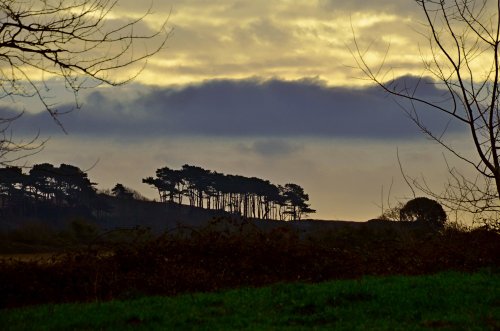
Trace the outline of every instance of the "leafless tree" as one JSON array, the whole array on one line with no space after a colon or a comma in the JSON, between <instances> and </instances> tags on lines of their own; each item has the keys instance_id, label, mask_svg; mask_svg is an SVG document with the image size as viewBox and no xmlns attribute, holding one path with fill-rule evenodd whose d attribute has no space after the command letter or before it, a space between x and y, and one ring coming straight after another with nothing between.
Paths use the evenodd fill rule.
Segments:
<instances>
[{"instance_id":1,"label":"leafless tree","mask_svg":"<svg viewBox=\"0 0 500 331\"><path fill-rule=\"evenodd\" d=\"M404 109L408 115L425 134L461 160L475 168L478 177L471 178L460 173L456 168L448 166L450 177L444 192L434 193L423 179L413 181L416 187L439 200L453 210L471 212L479 218L489 217L495 221L500 212L500 112L499 108L500 60L499 56L500 38L500 1L484 0L414 0L424 14L424 32L430 51L430 57L422 56L424 68L427 74L420 76L420 83L412 86L407 86L399 80L387 77L393 72L383 59L378 67L370 65L355 35L352 53L364 75L378 85L397 100L406 100ZM464 155L446 139L446 129L441 132L430 130L418 115L421 108L428 108L448 116L450 121L457 121L467 128L476 153L474 157ZM433 100L423 97L419 90L425 84L430 82L443 91L443 100ZM429 74L434 78L430 80L425 76Z\"/></svg>"},{"instance_id":2,"label":"leafless tree","mask_svg":"<svg viewBox=\"0 0 500 331\"><path fill-rule=\"evenodd\" d=\"M100 84L119 85L127 83L138 75L146 65L147 59L162 49L170 33L166 27L167 17L160 29L150 32L144 23L146 17L151 14L151 10L146 11L143 16L128 20L112 18L113 10L117 5L117 0L0 0L0 98L36 98L59 126L64 130L58 116L62 113L57 108L57 96L51 95L50 79L59 79L64 81L65 88L75 95L75 106L78 107L78 92L83 89L95 87ZM18 151L33 151L41 146L33 145L33 141L15 143L10 133L10 126L19 116L4 116L0 115L0 164L18 158L7 160L6 155ZM133 69L133 73L122 78L117 74L124 68Z\"/></svg>"},{"instance_id":3,"label":"leafless tree","mask_svg":"<svg viewBox=\"0 0 500 331\"><path fill-rule=\"evenodd\" d=\"M15 116L4 119L0 118L0 166L7 166L30 155L37 154L43 147L45 140L40 141L38 134L28 140L17 141L13 139L12 132L9 125L22 115ZM11 157L7 157L10 153Z\"/></svg>"}]
</instances>

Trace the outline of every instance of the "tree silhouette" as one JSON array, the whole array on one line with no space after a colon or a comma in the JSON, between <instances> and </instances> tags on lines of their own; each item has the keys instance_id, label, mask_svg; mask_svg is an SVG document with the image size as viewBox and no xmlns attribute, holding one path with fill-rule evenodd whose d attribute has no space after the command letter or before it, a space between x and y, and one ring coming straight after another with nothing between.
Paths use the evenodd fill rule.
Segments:
<instances>
[{"instance_id":1,"label":"tree silhouette","mask_svg":"<svg viewBox=\"0 0 500 331\"><path fill-rule=\"evenodd\" d=\"M55 167L51 164L45 163L43 164L37 164L33 166L29 173L29 184L32 188L31 192L37 200L49 201L57 205L64 206L62 205L74 206L81 204L88 204L95 195L94 183L90 182L88 175L75 166L65 164L61 164L60 167Z\"/></svg>"},{"instance_id":2,"label":"tree silhouette","mask_svg":"<svg viewBox=\"0 0 500 331\"><path fill-rule=\"evenodd\" d=\"M79 106L77 95L80 90L96 86L100 84L118 85L126 83L138 75L149 57L158 52L163 46L169 35L164 23L158 31L147 34L137 34L138 27L149 12L142 17L117 25L115 21L107 20L118 1L106 0L63 0L37 1L3 0L0 4L0 98L10 97L37 98L45 109L59 125L63 128L58 116L60 115L48 82L53 78L63 79L65 88L75 94L75 105ZM8 159L6 155L21 151L36 152L38 147L33 141L24 142L14 142L8 126L20 116L7 116L0 119L0 165L15 161L18 156ZM133 74L121 79L116 74L125 67L131 68L135 65L139 65ZM153 47L147 47L146 41L154 42Z\"/></svg>"},{"instance_id":3,"label":"tree silhouette","mask_svg":"<svg viewBox=\"0 0 500 331\"><path fill-rule=\"evenodd\" d=\"M123 184L117 183L111 190L114 196L120 199L132 199L133 197L133 192L130 192Z\"/></svg>"},{"instance_id":4,"label":"tree silhouette","mask_svg":"<svg viewBox=\"0 0 500 331\"><path fill-rule=\"evenodd\" d=\"M0 168L0 209L15 205L19 205L20 200L22 200L24 196L24 191L27 181L26 176L22 173L22 169L19 167L7 167L3 168Z\"/></svg>"},{"instance_id":5,"label":"tree silhouette","mask_svg":"<svg viewBox=\"0 0 500 331\"><path fill-rule=\"evenodd\" d=\"M8 167L0 168L0 213L14 213L15 215L26 216L28 211L38 216L38 207L43 207L44 210L51 210L55 212L59 209L76 209L88 211L92 209L98 201L98 197L94 185L89 179L87 174L77 167L66 164L62 164L58 167L48 163L34 165L30 170L28 174L23 174L21 167Z\"/></svg>"},{"instance_id":6,"label":"tree silhouette","mask_svg":"<svg viewBox=\"0 0 500 331\"><path fill-rule=\"evenodd\" d=\"M166 167L156 170L156 178L148 177L142 180L142 182L153 186L157 189L160 197L160 201L163 202L169 201L174 203L174 199L177 197L179 203L182 203L182 194L183 190L184 180L182 176L179 171Z\"/></svg>"},{"instance_id":7,"label":"tree silhouette","mask_svg":"<svg viewBox=\"0 0 500 331\"><path fill-rule=\"evenodd\" d=\"M161 202L177 203L182 204L182 196L186 197L191 207L195 207L218 210L240 215L244 217L263 219L300 220L304 215L316 212L306 203L309 197L300 186L293 184L288 184L283 187L274 185L267 180L263 180L259 178L236 175L227 175L195 166L184 164L180 170L174 170L167 167L157 169L155 178L151 177L144 178L142 182L157 188Z\"/></svg>"},{"instance_id":8,"label":"tree silhouette","mask_svg":"<svg viewBox=\"0 0 500 331\"><path fill-rule=\"evenodd\" d=\"M195 206L203 208L204 204L204 197L210 189L211 185L211 175L210 171L209 171L197 166L193 166L185 164L182 167L181 171L183 180L186 184L186 193L189 199L191 206Z\"/></svg>"},{"instance_id":9,"label":"tree silhouette","mask_svg":"<svg viewBox=\"0 0 500 331\"><path fill-rule=\"evenodd\" d=\"M95 189L93 186L97 184L90 181L87 174L77 167L75 166L65 164L61 164L58 170L59 174L59 179L61 182L62 189L65 194L65 198L69 205L90 204L95 195Z\"/></svg>"},{"instance_id":10,"label":"tree silhouette","mask_svg":"<svg viewBox=\"0 0 500 331\"><path fill-rule=\"evenodd\" d=\"M408 222L421 222L438 227L443 227L447 219L447 216L442 206L436 201L428 198L423 197L419 197L409 201L401 208L400 213L400 220Z\"/></svg>"},{"instance_id":11,"label":"tree silhouette","mask_svg":"<svg viewBox=\"0 0 500 331\"><path fill-rule=\"evenodd\" d=\"M395 79L386 81L386 77L391 74L391 68L384 68L384 59L377 69L368 64L365 54L354 35L355 48L352 52L360 68L366 76L388 93L409 102L406 113L421 130L425 134L459 159L473 167L480 176L476 178L469 178L449 166L450 179L443 194L437 194L424 183L413 179L413 184L425 193L438 199L454 210L470 212L483 218L489 218L498 225L498 213L500 213L500 109L499 105L500 85L500 7L497 1L485 0L478 1L426 0L416 0L426 19L428 41L431 55L429 59L423 59L424 67L433 78L419 77L417 84L408 85ZM451 122L458 123L467 129L470 135L470 141L475 148L475 156L471 157L463 154L450 140L446 140L446 128L442 131L433 131L428 128L418 113L419 108L425 107L447 116ZM430 84L443 91L442 100L427 99L420 91Z\"/></svg>"},{"instance_id":12,"label":"tree silhouette","mask_svg":"<svg viewBox=\"0 0 500 331\"><path fill-rule=\"evenodd\" d=\"M41 164L37 164L32 167L29 173L29 185L34 198L38 201L38 200L47 201L56 201L56 197L57 173L55 168L52 164L45 163Z\"/></svg>"},{"instance_id":13,"label":"tree silhouette","mask_svg":"<svg viewBox=\"0 0 500 331\"><path fill-rule=\"evenodd\" d=\"M305 214L314 213L315 211L309 208L310 206L306 203L309 199L309 195L305 193L303 188L296 184L286 184L282 190L282 194L285 199L285 214L289 214L292 220L301 220Z\"/></svg>"}]
</instances>

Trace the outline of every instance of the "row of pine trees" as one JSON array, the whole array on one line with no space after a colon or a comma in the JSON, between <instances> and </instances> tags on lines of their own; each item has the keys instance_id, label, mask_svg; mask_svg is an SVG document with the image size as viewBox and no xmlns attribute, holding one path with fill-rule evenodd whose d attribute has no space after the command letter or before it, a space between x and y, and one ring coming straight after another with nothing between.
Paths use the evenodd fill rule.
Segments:
<instances>
[{"instance_id":1,"label":"row of pine trees","mask_svg":"<svg viewBox=\"0 0 500 331\"><path fill-rule=\"evenodd\" d=\"M308 214L315 212L308 203L309 197L299 185L290 183L283 186L273 184L269 181L254 177L248 177L237 175L229 175L186 164L177 170L164 167L156 170L156 177L148 177L143 179L143 183L149 184L157 189L160 201L170 203L183 204L187 202L190 206L224 211L250 218L288 220L300 220Z\"/></svg>"},{"instance_id":2,"label":"row of pine trees","mask_svg":"<svg viewBox=\"0 0 500 331\"><path fill-rule=\"evenodd\" d=\"M185 204L190 206L213 210L219 210L249 218L284 220L301 220L308 214L315 212L308 203L309 197L299 185L290 183L283 186L273 184L269 181L258 178L224 174L204 169L197 166L185 165L177 171L164 166L156 171L156 177L143 178L142 182L151 185L157 189L160 202L174 204ZM48 203L56 206L73 207L83 206L93 209L101 209L99 196L95 187L96 183L91 182L86 172L73 165L62 164L58 167L48 163L33 165L26 174L21 167L10 167L0 168L0 211L10 209L19 209L34 203ZM127 188L121 184L117 184L109 193L119 198L134 199L138 196L137 192Z\"/></svg>"}]
</instances>

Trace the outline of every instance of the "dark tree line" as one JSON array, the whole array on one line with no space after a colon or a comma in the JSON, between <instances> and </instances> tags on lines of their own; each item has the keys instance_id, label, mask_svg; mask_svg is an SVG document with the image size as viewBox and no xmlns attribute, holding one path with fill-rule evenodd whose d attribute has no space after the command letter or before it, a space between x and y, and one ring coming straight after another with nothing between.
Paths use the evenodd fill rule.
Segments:
<instances>
[{"instance_id":1,"label":"dark tree line","mask_svg":"<svg viewBox=\"0 0 500 331\"><path fill-rule=\"evenodd\" d=\"M77 167L72 165L62 164L59 167L46 163L34 165L27 173L23 173L22 168L18 167L8 167L0 168L0 210L14 209L20 212L27 206L34 203L44 203L62 207L90 206L96 196L95 184L90 181L87 174Z\"/></svg>"},{"instance_id":2,"label":"dark tree line","mask_svg":"<svg viewBox=\"0 0 500 331\"><path fill-rule=\"evenodd\" d=\"M164 203L187 204L192 207L223 211L249 218L285 220L301 220L305 215L315 212L308 203L309 197L299 185L290 183L283 186L270 183L270 181L257 178L234 175L227 175L195 166L185 165L179 170L174 170L167 167L157 169L155 178L149 177L141 181L153 186L158 190L160 201ZM91 182L86 173L76 166L63 164L58 167L48 163L34 165L27 173L20 167L9 166L0 168L0 213L30 214L41 206L51 209L68 208L83 208L90 213L107 209L95 188L95 183ZM146 199L138 193L118 183L106 195L112 195L119 199Z\"/></svg>"},{"instance_id":3,"label":"dark tree line","mask_svg":"<svg viewBox=\"0 0 500 331\"><path fill-rule=\"evenodd\" d=\"M177 170L164 167L156 170L156 177L143 178L143 182L156 188L161 202L183 204L185 200L190 206L216 210L220 210L248 217L263 219L300 220L307 214L315 212L307 202L310 198L299 185L290 183L283 186L273 184L269 181L254 177L248 177L237 175L228 175L204 169L196 166L184 165L181 169Z\"/></svg>"}]
</instances>

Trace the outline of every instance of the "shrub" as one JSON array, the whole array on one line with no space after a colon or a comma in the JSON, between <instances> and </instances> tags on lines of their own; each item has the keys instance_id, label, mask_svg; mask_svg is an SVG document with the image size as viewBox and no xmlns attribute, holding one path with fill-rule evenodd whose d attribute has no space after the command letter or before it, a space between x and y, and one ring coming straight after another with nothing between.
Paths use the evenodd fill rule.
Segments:
<instances>
[{"instance_id":1,"label":"shrub","mask_svg":"<svg viewBox=\"0 0 500 331\"><path fill-rule=\"evenodd\" d=\"M422 222L422 223L438 227L443 227L447 220L447 216L442 206L436 201L428 198L422 197L418 197L407 202L400 211L400 220L408 222Z\"/></svg>"},{"instance_id":2,"label":"shrub","mask_svg":"<svg viewBox=\"0 0 500 331\"><path fill-rule=\"evenodd\" d=\"M13 241L28 244L40 245L41 244L53 244L56 240L56 234L55 230L44 224L35 222L30 222L12 231L8 235L9 239Z\"/></svg>"},{"instance_id":3,"label":"shrub","mask_svg":"<svg viewBox=\"0 0 500 331\"><path fill-rule=\"evenodd\" d=\"M398 202L394 207L390 207L389 209L384 210L382 215L380 215L377 219L379 220L396 221L400 219L400 212L404 205L400 202Z\"/></svg>"},{"instance_id":4,"label":"shrub","mask_svg":"<svg viewBox=\"0 0 500 331\"><path fill-rule=\"evenodd\" d=\"M70 224L69 233L72 238L78 242L85 243L91 241L97 237L99 231L97 226L89 222L82 219L74 219Z\"/></svg>"}]
</instances>

